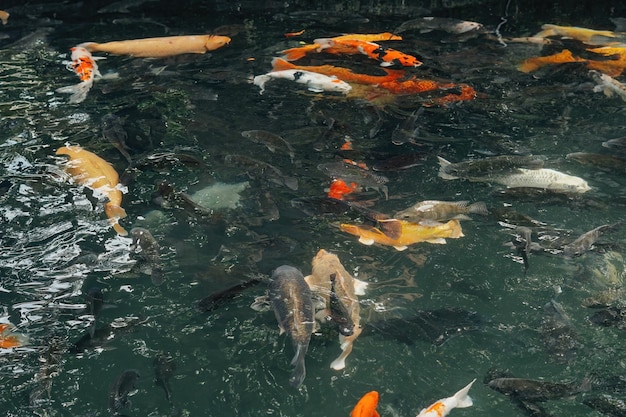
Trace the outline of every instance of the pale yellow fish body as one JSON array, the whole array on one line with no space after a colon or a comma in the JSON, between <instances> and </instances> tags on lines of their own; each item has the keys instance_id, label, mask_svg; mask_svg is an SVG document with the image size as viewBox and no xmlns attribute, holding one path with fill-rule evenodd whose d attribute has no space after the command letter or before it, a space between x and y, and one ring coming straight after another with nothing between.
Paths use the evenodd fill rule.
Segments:
<instances>
[{"instance_id":1,"label":"pale yellow fish body","mask_svg":"<svg viewBox=\"0 0 626 417\"><path fill-rule=\"evenodd\" d=\"M79 146L65 146L60 148L56 152L57 155L68 155L70 158L65 168L68 173L73 177L75 181L97 192L105 195L109 201L104 205L105 212L116 232L121 235L128 235L127 231L117 222L121 218L126 217L126 213L121 206L122 198L122 193L119 187L119 178L118 174L112 166L106 161L95 154L86 150Z\"/></svg>"},{"instance_id":2,"label":"pale yellow fish body","mask_svg":"<svg viewBox=\"0 0 626 417\"><path fill-rule=\"evenodd\" d=\"M325 301L326 308L323 312L325 317L329 315L329 309L331 285L330 276L335 273L335 292L337 296L349 313L354 325L354 333L349 336L340 335L339 338L342 350L341 355L331 363L331 368L338 370L345 368L345 360L351 352L353 343L361 333L362 329L360 325L360 308L358 295L363 295L367 284L353 277L345 268L341 263L337 255L331 253L321 248L312 261L312 274L304 278L311 289L311 290L323 297Z\"/></svg>"},{"instance_id":3,"label":"pale yellow fish body","mask_svg":"<svg viewBox=\"0 0 626 417\"><path fill-rule=\"evenodd\" d=\"M617 36L614 32L606 30L597 30L579 27L560 26L549 24L545 24L541 26L543 30L535 35L533 36L536 37L543 38L553 36L559 36L563 38L569 38L581 41L582 42L588 42L592 41L594 37L614 38Z\"/></svg>"},{"instance_id":4,"label":"pale yellow fish body","mask_svg":"<svg viewBox=\"0 0 626 417\"><path fill-rule=\"evenodd\" d=\"M381 228L363 225L363 226L344 224L339 225L341 230L359 237L359 242L368 245L375 243L391 246L400 251L406 249L409 245L421 242L426 242L438 244L446 244L445 238L458 238L464 236L458 219L453 219L445 223L430 225L425 225L418 223L395 219L380 220Z\"/></svg>"},{"instance_id":5,"label":"pale yellow fish body","mask_svg":"<svg viewBox=\"0 0 626 417\"><path fill-rule=\"evenodd\" d=\"M190 53L203 54L209 51L215 50L229 43L231 39L225 36L209 35L188 35L184 36L175 36L116 41L103 43L88 42L78 45L85 48L91 52L105 52L117 55L130 55L136 57L147 57L158 58Z\"/></svg>"}]
</instances>

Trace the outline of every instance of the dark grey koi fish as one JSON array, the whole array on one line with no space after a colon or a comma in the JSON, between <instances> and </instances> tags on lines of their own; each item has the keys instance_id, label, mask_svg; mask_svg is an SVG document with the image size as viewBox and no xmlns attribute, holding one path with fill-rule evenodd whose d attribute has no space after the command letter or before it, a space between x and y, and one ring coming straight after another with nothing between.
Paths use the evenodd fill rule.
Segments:
<instances>
[{"instance_id":1,"label":"dark grey koi fish","mask_svg":"<svg viewBox=\"0 0 626 417\"><path fill-rule=\"evenodd\" d=\"M172 377L176 369L176 364L173 357L170 353L160 352L155 358L153 362L153 366L155 374L155 384L162 387L164 389L166 398L169 403L172 404L171 395L171 389L169 381Z\"/></svg>"},{"instance_id":2,"label":"dark grey koi fish","mask_svg":"<svg viewBox=\"0 0 626 417\"><path fill-rule=\"evenodd\" d=\"M591 383L586 377L580 382L562 383L522 378L507 377L491 379L487 385L494 390L517 399L528 401L544 401L562 398L569 397L581 392L585 392L591 390Z\"/></svg>"},{"instance_id":3,"label":"dark grey koi fish","mask_svg":"<svg viewBox=\"0 0 626 417\"><path fill-rule=\"evenodd\" d=\"M290 384L296 388L300 387L306 376L305 359L314 325L314 312L311 291L302 274L299 270L291 266L283 265L274 270L269 287L269 298L281 331L287 333L291 340L295 353L291 363L295 368L289 380Z\"/></svg>"},{"instance_id":4,"label":"dark grey koi fish","mask_svg":"<svg viewBox=\"0 0 626 417\"><path fill-rule=\"evenodd\" d=\"M139 257L141 263L144 269L151 277L152 283L157 286L162 284L164 282L163 269L160 257L160 247L158 243L151 233L146 228L136 227L130 230L132 241L130 248L131 253L132 253Z\"/></svg>"},{"instance_id":5,"label":"dark grey koi fish","mask_svg":"<svg viewBox=\"0 0 626 417\"><path fill-rule=\"evenodd\" d=\"M198 302L198 309L203 312L210 312L215 310L227 301L233 299L241 294L246 289L261 283L261 277L253 277L252 279L229 287L224 290L211 294Z\"/></svg>"},{"instance_id":6,"label":"dark grey koi fish","mask_svg":"<svg viewBox=\"0 0 626 417\"><path fill-rule=\"evenodd\" d=\"M606 224L598 227L585 233L571 243L564 246L563 250L564 256L573 257L579 256L591 249L593 245L603 234L617 229L621 225L621 221L610 225Z\"/></svg>"},{"instance_id":7,"label":"dark grey koi fish","mask_svg":"<svg viewBox=\"0 0 626 417\"><path fill-rule=\"evenodd\" d=\"M354 334L354 329L355 325L346 307L338 296L335 290L336 273L330 275L331 287L330 285L329 302L330 318L338 327L339 333L345 336L350 336Z\"/></svg>"},{"instance_id":8,"label":"dark grey koi fish","mask_svg":"<svg viewBox=\"0 0 626 417\"><path fill-rule=\"evenodd\" d=\"M262 130L250 130L241 132L241 135L255 143L263 144L272 154L278 150L287 153L290 157L292 163L294 162L295 154L294 150L290 144L285 139L278 135L268 131Z\"/></svg>"},{"instance_id":9,"label":"dark grey koi fish","mask_svg":"<svg viewBox=\"0 0 626 417\"><path fill-rule=\"evenodd\" d=\"M137 383L141 374L135 369L129 369L122 372L115 382L109 394L109 409L115 414L121 409L130 409L132 406L131 402L128 397L135 394L137 391Z\"/></svg>"},{"instance_id":10,"label":"dark grey koi fish","mask_svg":"<svg viewBox=\"0 0 626 417\"><path fill-rule=\"evenodd\" d=\"M102 119L102 131L103 137L116 147L119 151L131 165L132 159L128 151L130 148L126 145L127 133L124 129L122 119L114 114L107 114Z\"/></svg>"},{"instance_id":11,"label":"dark grey koi fish","mask_svg":"<svg viewBox=\"0 0 626 417\"><path fill-rule=\"evenodd\" d=\"M263 179L283 185L294 191L298 189L298 182L296 178L284 175L279 169L267 163L241 155L231 154L225 156L225 161L227 164L231 164L246 171L251 178Z\"/></svg>"}]
</instances>

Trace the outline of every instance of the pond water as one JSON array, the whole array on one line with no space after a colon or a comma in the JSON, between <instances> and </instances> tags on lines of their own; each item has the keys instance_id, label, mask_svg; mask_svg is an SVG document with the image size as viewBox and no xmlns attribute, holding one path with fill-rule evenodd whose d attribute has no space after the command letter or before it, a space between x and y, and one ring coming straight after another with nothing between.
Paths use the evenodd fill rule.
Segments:
<instances>
[{"instance_id":1,"label":"pond water","mask_svg":"<svg viewBox=\"0 0 626 417\"><path fill-rule=\"evenodd\" d=\"M596 325L589 318L604 307L589 307L589 297L606 297L604 306L620 307L624 270L624 227L607 232L583 255L568 259L561 248L589 230L622 220L626 199L625 162L582 164L566 155L579 152L626 157L601 143L626 136L624 101L597 92L584 64L553 65L525 74L516 68L524 59L549 53L536 43L509 41L536 34L544 23L614 30L613 18L626 17L626 7L619 1L535 4L516 1L434 2L412 6L403 4L300 2L203 2L183 0L174 5L164 1L7 4L9 22L0 28L0 322L12 323L30 342L19 348L0 349L1 410L8 416L108 416L110 391L123 371L134 369L140 374L131 403L117 412L131 416L347 416L361 396L372 389L380 392L380 416L412 416L438 399L448 397L474 379L472 408L453 410L454 416L605 415L585 404L604 395L624 397L624 329ZM444 83L467 84L477 92L476 99L431 106L441 92L396 96L384 103L370 94L359 97L309 91L299 83L272 79L262 95L252 77L271 71L271 60L285 49L343 33L392 32L405 21L427 15L481 22L486 32L469 38L442 30L402 32L403 40L384 44L418 57L424 64L406 73ZM336 330L326 324L312 337L306 357L307 376L299 390L288 385L293 348L271 312L250 309L256 297L264 295L272 270L286 263L309 275L312 259L321 247L338 255L347 270L370 285L360 300L362 331L343 371L329 368L340 352ZM366 246L338 228L340 223L364 224L364 213L330 206L324 198L332 179L317 167L346 157L373 166L389 163L398 168L400 156L417 156L414 166L375 172L388 178L387 195L378 188L365 188L346 197L357 206L391 215L423 200L486 202L490 214L461 221L464 237L448 240L446 245L418 243L403 251L377 244ZM146 227L158 242L164 282L156 286L131 247L132 238L117 235L106 219L103 198L68 178L56 150L66 144L79 145L110 162L125 182L123 227ZM81 43L212 32L229 35L231 43L208 53L149 59L95 53L101 74L83 102L74 104L55 89L79 82L66 67L70 48ZM584 194L518 193L495 183L440 179L437 155L455 163L496 155L543 155L546 167L585 179L592 189ZM496 374L574 384L569 395L521 404L485 384ZM361 55L315 54L302 64L347 66L356 71L382 74L377 63ZM107 114L118 115L135 169L102 133ZM526 272L521 252L509 246L518 225L530 227L532 239L551 251L530 251ZM293 148L293 158L281 148L273 151L242 136L246 130L265 130L282 136ZM171 402L155 379L155 357L165 353L176 367L169 379ZM198 308L199 300L235 285L261 279L205 312ZM207 207L209 212L190 209L182 200L157 194L157 185L164 181ZM413 140L399 145L391 141L400 125L418 129ZM88 294L102 294L103 306L94 316ZM165 152L180 156L155 162L154 156ZM405 122L416 111L415 125ZM353 150L340 149L349 141Z\"/></svg>"}]
</instances>

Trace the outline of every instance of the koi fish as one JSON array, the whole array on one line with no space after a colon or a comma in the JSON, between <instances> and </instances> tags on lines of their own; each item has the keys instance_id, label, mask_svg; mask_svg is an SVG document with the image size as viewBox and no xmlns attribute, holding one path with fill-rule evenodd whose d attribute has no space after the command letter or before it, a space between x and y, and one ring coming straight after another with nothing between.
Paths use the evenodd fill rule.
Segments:
<instances>
[{"instance_id":1,"label":"koi fish","mask_svg":"<svg viewBox=\"0 0 626 417\"><path fill-rule=\"evenodd\" d=\"M190 53L201 54L218 49L230 43L231 39L227 36L209 35L188 35L184 36L175 36L116 41L104 43L86 42L79 45L90 52L105 52L117 55L128 55L136 57L153 58L159 58Z\"/></svg>"},{"instance_id":2,"label":"koi fish","mask_svg":"<svg viewBox=\"0 0 626 417\"><path fill-rule=\"evenodd\" d=\"M122 198L122 193L120 187L118 174L112 166L106 161L95 154L88 151L79 146L65 146L60 148L56 152L57 155L68 155L70 159L66 166L66 171L73 176L74 180L98 193L104 194L109 200L104 206L104 210L111 224L116 232L125 237L129 233L118 223L119 219L126 217L126 213L121 206Z\"/></svg>"},{"instance_id":3,"label":"koi fish","mask_svg":"<svg viewBox=\"0 0 626 417\"><path fill-rule=\"evenodd\" d=\"M331 292L333 288L338 301L346 308L353 325L351 335L339 334L339 340L342 352L331 364L331 368L335 370L345 369L345 360L350 355L354 342L362 332L362 328L360 324L360 305L357 295L364 295L368 284L353 277L341 263L337 255L321 249L312 260L312 273L304 279L312 291L318 294L324 299L326 308L316 315L317 320L332 315L331 308ZM334 274L334 286L330 280Z\"/></svg>"},{"instance_id":4,"label":"koi fish","mask_svg":"<svg viewBox=\"0 0 626 417\"><path fill-rule=\"evenodd\" d=\"M90 51L79 45L70 49L71 51L71 62L66 65L69 71L74 71L81 81L79 84L58 88L56 91L60 93L65 93L72 94L69 99L69 103L75 104L84 101L93 84L96 77L101 77L98 67L95 61L104 57L93 57Z\"/></svg>"},{"instance_id":5,"label":"koi fish","mask_svg":"<svg viewBox=\"0 0 626 417\"><path fill-rule=\"evenodd\" d=\"M379 75L381 76L362 74L356 73L346 68L329 65L313 66L298 66L280 58L273 58L272 63L273 71L288 70L306 70L326 75L331 77L334 76L346 82L352 82L356 83L376 85L387 82L392 82L403 77L405 73L404 70L399 70L383 69L387 75Z\"/></svg>"},{"instance_id":6,"label":"koi fish","mask_svg":"<svg viewBox=\"0 0 626 417\"><path fill-rule=\"evenodd\" d=\"M476 379L474 379L466 386L453 395L453 396L442 399L434 403L420 412L416 417L442 417L446 416L455 408L466 408L471 406L474 404L470 396L469 398L468 392Z\"/></svg>"},{"instance_id":7,"label":"koi fish","mask_svg":"<svg viewBox=\"0 0 626 417\"><path fill-rule=\"evenodd\" d=\"M266 82L272 79L288 79L307 86L308 90L318 93L326 91L347 94L352 88L349 84L335 77L330 77L326 75L310 71L293 69L291 70L274 71L261 75L255 76L253 80L254 84L260 87L260 94L264 94Z\"/></svg>"},{"instance_id":8,"label":"koi fish","mask_svg":"<svg viewBox=\"0 0 626 417\"><path fill-rule=\"evenodd\" d=\"M0 20L4 26L5 25L8 23L8 19L10 15L9 13L3 10L0 10Z\"/></svg>"},{"instance_id":9,"label":"koi fish","mask_svg":"<svg viewBox=\"0 0 626 417\"><path fill-rule=\"evenodd\" d=\"M351 412L350 417L379 417L379 414L376 409L378 403L379 397L379 393L376 391L370 391L363 396L357 403Z\"/></svg>"},{"instance_id":10,"label":"koi fish","mask_svg":"<svg viewBox=\"0 0 626 417\"><path fill-rule=\"evenodd\" d=\"M388 32L376 34L347 34L332 38L331 39L345 40L346 39L360 40L370 42L393 40L402 40L402 37ZM299 60L308 54L314 52L320 52L320 44L314 43L281 51L282 58L289 61ZM359 52L352 48L344 47L338 45L324 50L325 52L335 54L354 54Z\"/></svg>"},{"instance_id":11,"label":"koi fish","mask_svg":"<svg viewBox=\"0 0 626 417\"><path fill-rule=\"evenodd\" d=\"M556 36L567 39L573 39L590 44L604 44L617 36L615 32L604 30L597 30L579 27L558 26L551 24L544 24L541 31L533 36L536 38L544 38L554 36Z\"/></svg>"},{"instance_id":12,"label":"koi fish","mask_svg":"<svg viewBox=\"0 0 626 417\"><path fill-rule=\"evenodd\" d=\"M355 39L319 38L313 42L319 45L319 51L332 47L340 46L353 49L367 56L380 62L380 66L384 67L394 65L398 65L410 67L417 67L423 64L415 57L396 50L391 48L387 48L373 42L364 41Z\"/></svg>"},{"instance_id":13,"label":"koi fish","mask_svg":"<svg viewBox=\"0 0 626 417\"><path fill-rule=\"evenodd\" d=\"M402 23L394 32L397 33L418 29L420 33L426 33L435 30L442 30L454 34L460 35L469 32L482 32L485 30L482 24L471 21L465 21L451 18L433 17L421 17L416 19L410 20Z\"/></svg>"},{"instance_id":14,"label":"koi fish","mask_svg":"<svg viewBox=\"0 0 626 417\"><path fill-rule=\"evenodd\" d=\"M28 344L29 340L27 336L19 333L14 332L15 328L16 327L9 323L0 323L0 348L6 349L24 346L24 345Z\"/></svg>"},{"instance_id":15,"label":"koi fish","mask_svg":"<svg viewBox=\"0 0 626 417\"><path fill-rule=\"evenodd\" d=\"M360 226L348 224L340 224L340 230L359 237L359 242L366 245L371 245L376 242L383 245L392 246L399 251L405 250L409 245L421 242L426 242L436 244L446 244L445 238L458 238L464 236L458 219L453 219L444 224L438 223L431 225L427 225L395 219L381 219L379 222L381 228L365 225Z\"/></svg>"},{"instance_id":16,"label":"koi fish","mask_svg":"<svg viewBox=\"0 0 626 417\"><path fill-rule=\"evenodd\" d=\"M565 49L560 52L552 55L546 56L528 58L520 64L518 66L518 70L527 73L537 70L539 68L548 64L557 64L575 62L587 62L587 60L579 57L575 57L570 50Z\"/></svg>"},{"instance_id":17,"label":"koi fish","mask_svg":"<svg viewBox=\"0 0 626 417\"><path fill-rule=\"evenodd\" d=\"M592 70L598 70L612 77L620 76L626 67L626 44L621 43L616 45L606 46L598 48L591 48L586 50L603 56L603 58L599 60L591 60L587 61L587 67Z\"/></svg>"},{"instance_id":18,"label":"koi fish","mask_svg":"<svg viewBox=\"0 0 626 417\"><path fill-rule=\"evenodd\" d=\"M411 207L396 213L395 218L416 222L419 222L423 220L442 221L454 218L461 219L471 219L465 214L472 213L484 215L488 214L487 208L484 202L478 202L468 205L469 201L452 201L454 202L431 200L425 200L417 203Z\"/></svg>"}]
</instances>

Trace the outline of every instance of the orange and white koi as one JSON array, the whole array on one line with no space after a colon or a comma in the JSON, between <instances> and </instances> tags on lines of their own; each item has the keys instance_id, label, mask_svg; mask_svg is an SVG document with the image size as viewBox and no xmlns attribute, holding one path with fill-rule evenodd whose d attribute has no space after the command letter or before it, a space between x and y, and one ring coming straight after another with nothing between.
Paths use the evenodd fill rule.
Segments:
<instances>
[{"instance_id":1,"label":"orange and white koi","mask_svg":"<svg viewBox=\"0 0 626 417\"><path fill-rule=\"evenodd\" d=\"M371 42L393 40L402 40L402 37L388 32L382 32L384 33L372 34L347 34L332 38L334 40L342 40L349 39ZM320 52L320 45L314 43L281 51L282 58L289 61L292 61L300 59L310 53L316 52ZM350 47L343 47L337 44L336 46L325 49L324 52L335 54L355 54L360 52Z\"/></svg>"},{"instance_id":2,"label":"orange and white koi","mask_svg":"<svg viewBox=\"0 0 626 417\"><path fill-rule=\"evenodd\" d=\"M379 393L376 391L370 391L363 396L357 403L351 412L350 417L379 417L379 414L376 409L379 399Z\"/></svg>"},{"instance_id":3,"label":"orange and white koi","mask_svg":"<svg viewBox=\"0 0 626 417\"><path fill-rule=\"evenodd\" d=\"M382 69L387 75L369 75L356 73L347 68L332 66L333 65L310 66L298 66L280 58L273 58L272 63L273 71L285 70L289 69L304 70L315 72L329 76L334 76L346 82L375 85L382 83L395 81L403 77L406 71L402 70Z\"/></svg>"},{"instance_id":4,"label":"orange and white koi","mask_svg":"<svg viewBox=\"0 0 626 417\"><path fill-rule=\"evenodd\" d=\"M355 50L367 56L380 62L380 66L384 67L394 65L399 65L407 67L418 67L423 63L413 56L391 48L384 47L376 43L355 39L321 38L314 40L314 43L319 45L319 51L333 47L342 47Z\"/></svg>"},{"instance_id":5,"label":"orange and white koi","mask_svg":"<svg viewBox=\"0 0 626 417\"><path fill-rule=\"evenodd\" d=\"M304 85L312 92L322 92L326 91L347 94L352 88L349 84L335 77L330 77L326 75L310 71L292 69L288 70L274 71L254 77L253 82L255 85L259 86L261 95L265 90L265 84L271 79L288 79Z\"/></svg>"},{"instance_id":6,"label":"orange and white koi","mask_svg":"<svg viewBox=\"0 0 626 417\"><path fill-rule=\"evenodd\" d=\"M101 77L96 60L105 58L101 57L93 57L91 53L86 49L80 46L71 47L71 62L66 65L69 71L74 71L81 81L79 84L58 88L56 91L60 93L65 93L72 94L69 99L69 103L75 104L84 101L93 84L96 77Z\"/></svg>"},{"instance_id":7,"label":"orange and white koi","mask_svg":"<svg viewBox=\"0 0 626 417\"><path fill-rule=\"evenodd\" d=\"M184 36L173 36L117 41L104 43L88 42L78 45L92 52L105 52L117 55L130 55L135 57L158 58L190 53L201 54L218 49L230 43L231 39L227 36L211 35L186 35Z\"/></svg>"},{"instance_id":8,"label":"orange and white koi","mask_svg":"<svg viewBox=\"0 0 626 417\"><path fill-rule=\"evenodd\" d=\"M379 222L380 229L366 224L361 226L348 224L340 224L340 230L359 237L359 242L366 245L371 245L376 242L383 245L392 246L399 251L405 250L409 245L421 242L426 242L436 244L446 244L445 238L459 238L464 236L460 223L457 219L453 219L445 223L434 223L430 225L422 223L418 223L395 219L381 219Z\"/></svg>"},{"instance_id":9,"label":"orange and white koi","mask_svg":"<svg viewBox=\"0 0 626 417\"><path fill-rule=\"evenodd\" d=\"M466 408L472 406L473 402L468 393L475 380L475 378L466 386L453 395L453 396L442 399L434 403L420 412L416 417L442 417L446 416L455 408Z\"/></svg>"},{"instance_id":10,"label":"orange and white koi","mask_svg":"<svg viewBox=\"0 0 626 417\"><path fill-rule=\"evenodd\" d=\"M9 323L0 323L0 348L7 349L16 347L20 347L28 344L29 338L25 335L18 333L14 332L15 328L16 327Z\"/></svg>"},{"instance_id":11,"label":"orange and white koi","mask_svg":"<svg viewBox=\"0 0 626 417\"><path fill-rule=\"evenodd\" d=\"M126 217L126 211L121 207L122 197L122 192L120 188L118 172L106 161L95 154L86 150L79 146L65 146L60 148L56 152L57 155L68 155L70 159L67 163L65 169L78 183L83 185L98 193L101 193L108 198L108 202L104 206L105 213L114 229L120 235L125 236L129 233L118 223L119 219Z\"/></svg>"}]
</instances>

